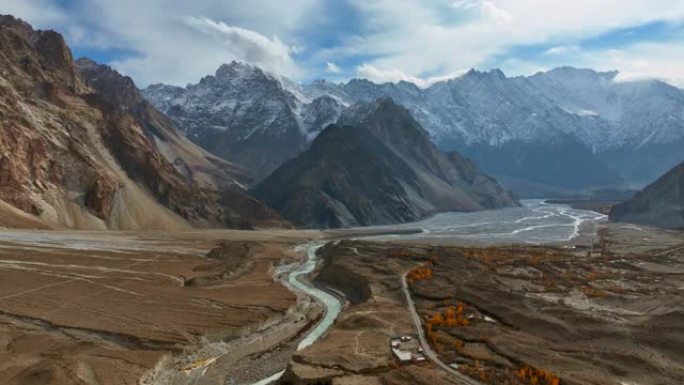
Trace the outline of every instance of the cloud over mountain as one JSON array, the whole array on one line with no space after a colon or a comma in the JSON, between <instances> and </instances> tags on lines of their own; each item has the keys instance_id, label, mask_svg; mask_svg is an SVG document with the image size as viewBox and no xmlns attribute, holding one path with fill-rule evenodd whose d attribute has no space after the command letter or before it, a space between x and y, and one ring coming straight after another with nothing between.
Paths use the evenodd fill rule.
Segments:
<instances>
[{"instance_id":1,"label":"cloud over mountain","mask_svg":"<svg viewBox=\"0 0 684 385\"><path fill-rule=\"evenodd\" d=\"M279 3L263 0L246 2L158 0L145 1L67 0L57 2L42 0L6 0L2 11L17 15L43 28L53 28L63 33L76 52L110 64L143 85L160 82L184 85L213 70L221 64L235 60L256 64L271 71L302 81L325 76L339 80L361 75L375 81L406 80L425 85L471 68L500 68L510 75L525 75L563 65L609 70L617 69L627 78L659 77L682 86L684 77L684 56L679 48L684 42L684 3L677 0L658 0L649 2L532 0L381 0L372 2L357 0L297 0Z\"/></svg>"}]
</instances>

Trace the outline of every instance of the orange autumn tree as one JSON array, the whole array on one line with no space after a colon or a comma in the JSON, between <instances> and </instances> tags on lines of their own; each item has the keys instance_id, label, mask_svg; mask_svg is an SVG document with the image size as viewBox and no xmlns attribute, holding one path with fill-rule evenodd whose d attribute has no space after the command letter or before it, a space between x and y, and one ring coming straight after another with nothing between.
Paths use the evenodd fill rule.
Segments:
<instances>
[{"instance_id":1,"label":"orange autumn tree","mask_svg":"<svg viewBox=\"0 0 684 385\"><path fill-rule=\"evenodd\" d=\"M549 371L542 369L535 368L525 364L517 371L517 376L523 383L531 385L560 385L560 378Z\"/></svg>"},{"instance_id":2,"label":"orange autumn tree","mask_svg":"<svg viewBox=\"0 0 684 385\"><path fill-rule=\"evenodd\" d=\"M470 321L466 318L464 314L466 306L461 300L457 304L456 308L452 307L447 308L444 316L446 325L452 328L459 326L470 326Z\"/></svg>"},{"instance_id":3,"label":"orange autumn tree","mask_svg":"<svg viewBox=\"0 0 684 385\"><path fill-rule=\"evenodd\" d=\"M430 321L430 324L434 325L441 326L445 324L445 320L444 319L440 313L435 313L437 314L434 314Z\"/></svg>"},{"instance_id":4,"label":"orange autumn tree","mask_svg":"<svg viewBox=\"0 0 684 385\"><path fill-rule=\"evenodd\" d=\"M412 284L418 281L422 280L426 280L432 278L433 272L431 268L422 266L420 266L411 270L408 274L408 281Z\"/></svg>"}]
</instances>

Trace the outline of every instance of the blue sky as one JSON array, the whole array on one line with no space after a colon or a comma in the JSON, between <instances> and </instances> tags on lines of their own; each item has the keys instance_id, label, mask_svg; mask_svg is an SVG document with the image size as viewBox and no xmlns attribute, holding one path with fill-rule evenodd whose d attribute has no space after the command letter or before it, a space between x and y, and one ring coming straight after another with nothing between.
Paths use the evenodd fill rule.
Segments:
<instances>
[{"instance_id":1,"label":"blue sky","mask_svg":"<svg viewBox=\"0 0 684 385\"><path fill-rule=\"evenodd\" d=\"M0 11L21 17L39 28L53 28L64 34L76 56L85 56L110 65L135 79L140 86L158 82L184 85L214 71L220 64L234 60L246 61L303 83L320 77L339 82L354 77L364 77L376 81L411 81L421 86L459 75L471 68L482 69L501 68L508 76L525 75L563 65L621 71L620 79L659 78L684 87L684 0L633 1L601 0L435 0L291 0L287 1L255 0L3 0Z\"/></svg>"}]
</instances>

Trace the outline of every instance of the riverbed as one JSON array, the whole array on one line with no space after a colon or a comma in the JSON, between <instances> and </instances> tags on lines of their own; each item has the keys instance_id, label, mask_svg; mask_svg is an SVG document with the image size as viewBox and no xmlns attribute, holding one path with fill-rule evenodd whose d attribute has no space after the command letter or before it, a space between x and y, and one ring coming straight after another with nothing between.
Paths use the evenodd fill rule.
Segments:
<instances>
[{"instance_id":1,"label":"riverbed","mask_svg":"<svg viewBox=\"0 0 684 385\"><path fill-rule=\"evenodd\" d=\"M362 231L386 232L382 235L358 236L360 238L384 241L423 241L440 243L447 242L451 243L497 245L517 243L532 244L553 244L569 242L581 235L592 236L595 232L596 224L607 221L607 216L593 211L575 209L567 205L550 203L543 200L523 200L521 207L466 213L460 212L442 213L421 221L397 225L364 227L352 229L362 234ZM403 234L386 234L400 230Z\"/></svg>"}]
</instances>

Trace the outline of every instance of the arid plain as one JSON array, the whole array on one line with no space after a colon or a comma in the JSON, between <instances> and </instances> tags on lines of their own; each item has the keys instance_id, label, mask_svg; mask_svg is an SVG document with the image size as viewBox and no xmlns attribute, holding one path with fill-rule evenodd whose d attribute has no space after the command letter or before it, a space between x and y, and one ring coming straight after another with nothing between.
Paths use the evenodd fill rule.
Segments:
<instances>
[{"instance_id":1,"label":"arid plain","mask_svg":"<svg viewBox=\"0 0 684 385\"><path fill-rule=\"evenodd\" d=\"M417 335L402 289L401 277L408 272L410 292L430 341L439 358L469 377L486 384L530 384L523 370L539 370L539 384L598 384L674 384L684 379L681 288L684 280L684 238L681 233L615 224L602 224L599 243L592 249L578 249L565 245L545 247L513 246L465 248L447 244L436 247L413 243L342 240L339 232L287 231L105 232L61 232L13 230L0 231L0 376L12 384L250 384L283 369L282 384L458 384L462 381L428 362L401 365L390 352L389 339L402 335ZM314 344L297 352L297 342L319 321L324 309L312 299L283 285L281 268L304 260L303 244L313 241L328 243L318 252L322 262L307 280L341 298L345 306L332 327ZM417 269L430 269L431 274L416 275Z\"/></svg>"}]
</instances>

